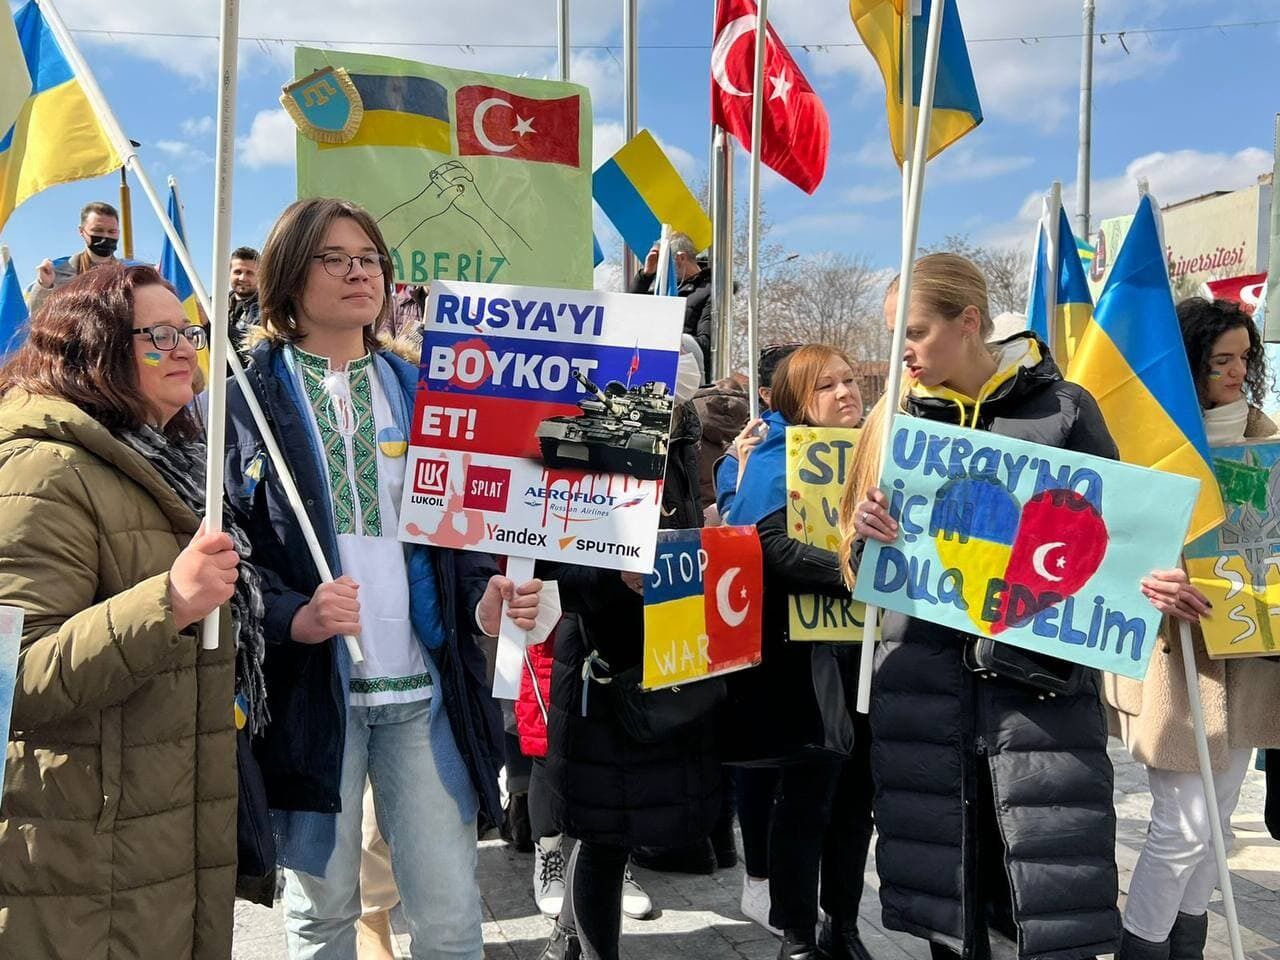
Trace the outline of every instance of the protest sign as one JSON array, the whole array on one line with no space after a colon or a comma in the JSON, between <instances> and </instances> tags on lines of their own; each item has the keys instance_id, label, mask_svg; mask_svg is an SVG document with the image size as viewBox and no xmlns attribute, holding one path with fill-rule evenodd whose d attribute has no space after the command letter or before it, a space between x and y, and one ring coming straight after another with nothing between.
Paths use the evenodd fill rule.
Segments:
<instances>
[{"instance_id":1,"label":"protest sign","mask_svg":"<svg viewBox=\"0 0 1280 960\"><path fill-rule=\"evenodd\" d=\"M1264 441L1212 448L1212 457L1227 512L1224 524L1188 544L1184 553L1188 575L1214 605L1209 615L1201 618L1200 624L1208 654L1213 658L1277 654L1277 639L1280 629L1280 442Z\"/></svg>"},{"instance_id":2,"label":"protest sign","mask_svg":"<svg viewBox=\"0 0 1280 960\"><path fill-rule=\"evenodd\" d=\"M12 702L16 679L16 671L24 618L23 609L12 606L0 606L0 744L8 742ZM0 757L0 791L4 782L4 760Z\"/></svg>"},{"instance_id":3,"label":"protest sign","mask_svg":"<svg viewBox=\"0 0 1280 960\"><path fill-rule=\"evenodd\" d=\"M1066 660L1141 680L1145 675L1161 616L1142 594L1139 581L1153 570L1175 566L1200 486L1194 479L1022 441L913 418L897 417L881 483L900 526L898 540L890 545L867 541L853 594L864 602Z\"/></svg>"},{"instance_id":4,"label":"protest sign","mask_svg":"<svg viewBox=\"0 0 1280 960\"><path fill-rule=\"evenodd\" d=\"M438 281L431 285L424 316L423 347L400 520L402 540L650 574L674 404L672 395L683 320L683 299Z\"/></svg>"},{"instance_id":5,"label":"protest sign","mask_svg":"<svg viewBox=\"0 0 1280 960\"><path fill-rule=\"evenodd\" d=\"M756 528L723 526L689 530L659 531L653 573L645 579L643 689L654 689L682 684L757 665L761 659L761 642L763 591L761 550Z\"/></svg>"},{"instance_id":6,"label":"protest sign","mask_svg":"<svg viewBox=\"0 0 1280 960\"><path fill-rule=\"evenodd\" d=\"M588 88L576 84L492 75L377 56L299 47L295 57L297 81L286 88L281 100L299 128L297 159L299 197L340 196L360 204L376 218L391 250L396 282L418 284L440 279L588 288L592 285L591 160L592 115Z\"/></svg>"},{"instance_id":7,"label":"protest sign","mask_svg":"<svg viewBox=\"0 0 1280 960\"><path fill-rule=\"evenodd\" d=\"M788 426L786 438L787 516L788 532L792 539L833 552L838 552L841 538L838 525L839 505L860 431L856 429ZM792 641L861 642L866 605L852 599L812 594L794 594L789 597L789 636Z\"/></svg>"}]
</instances>

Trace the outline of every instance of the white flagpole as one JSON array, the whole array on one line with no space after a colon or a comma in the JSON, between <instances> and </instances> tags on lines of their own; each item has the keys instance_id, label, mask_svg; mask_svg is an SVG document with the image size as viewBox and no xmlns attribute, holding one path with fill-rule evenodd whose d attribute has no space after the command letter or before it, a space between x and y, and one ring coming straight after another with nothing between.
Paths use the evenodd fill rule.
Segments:
<instances>
[{"instance_id":1,"label":"white flagpole","mask_svg":"<svg viewBox=\"0 0 1280 960\"><path fill-rule=\"evenodd\" d=\"M212 273L214 282L211 311L208 316L210 327L208 362L206 437L207 453L205 495L205 523L207 532L223 528L224 468L227 381L224 375L228 340L229 261L232 208L238 53L239 0L221 0L222 17L219 58L219 96L215 153L213 260ZM220 608L216 608L205 618L202 634L204 649L216 649L220 627Z\"/></svg>"},{"instance_id":2,"label":"white flagpole","mask_svg":"<svg viewBox=\"0 0 1280 960\"><path fill-rule=\"evenodd\" d=\"M1209 821L1233 960L1245 960L1224 836L1220 819L1212 766L1207 739L1194 650L1190 626L1186 621L1179 620L1180 642L1189 702L1191 707L1194 735L1207 813Z\"/></svg>"},{"instance_id":3,"label":"white flagpole","mask_svg":"<svg viewBox=\"0 0 1280 960\"><path fill-rule=\"evenodd\" d=\"M99 120L125 166L132 170L186 272L201 306L212 323L214 314L209 297L185 242L169 219L166 208L160 199L140 158L110 108L93 75L61 18L52 0L38 0L38 4L63 53L67 57ZM322 582L332 582L333 578L312 524L269 424L245 375L243 366L234 351L226 351L226 358L241 389L273 465L281 479L286 495L295 514ZM362 662L357 639L343 637L354 662Z\"/></svg>"},{"instance_id":4,"label":"white flagpole","mask_svg":"<svg viewBox=\"0 0 1280 960\"><path fill-rule=\"evenodd\" d=\"M638 133L638 23L637 0L622 0L623 14L623 84L624 134L626 142L630 142ZM632 251L624 242L622 258L623 290L628 289L637 268L637 257L644 258L648 251Z\"/></svg>"},{"instance_id":5,"label":"white flagpole","mask_svg":"<svg viewBox=\"0 0 1280 960\"><path fill-rule=\"evenodd\" d=\"M653 294L661 296L666 295L667 271L670 265L670 238L672 230L669 224L663 223L661 227L659 252L654 281Z\"/></svg>"},{"instance_id":6,"label":"white flagpole","mask_svg":"<svg viewBox=\"0 0 1280 960\"><path fill-rule=\"evenodd\" d=\"M748 249L748 332L747 342L748 358L748 395L751 417L759 416L758 366L760 186L763 127L763 114L765 98L763 89L768 40L767 25L767 12L768 0L757 0L757 18L755 36L755 55L752 92L753 102L751 156L749 172Z\"/></svg>"},{"instance_id":7,"label":"white flagpole","mask_svg":"<svg viewBox=\"0 0 1280 960\"><path fill-rule=\"evenodd\" d=\"M887 406L881 443L881 470L891 455L893 427L902 380L902 355L922 207L926 161L937 76L942 21L946 0L932 0L922 82L921 103L918 114L913 151L907 221L902 237L902 260L898 286L895 323L890 354L889 373L884 402ZM864 714L869 712L870 692L878 614L878 609L868 604L865 613L856 709Z\"/></svg>"}]
</instances>

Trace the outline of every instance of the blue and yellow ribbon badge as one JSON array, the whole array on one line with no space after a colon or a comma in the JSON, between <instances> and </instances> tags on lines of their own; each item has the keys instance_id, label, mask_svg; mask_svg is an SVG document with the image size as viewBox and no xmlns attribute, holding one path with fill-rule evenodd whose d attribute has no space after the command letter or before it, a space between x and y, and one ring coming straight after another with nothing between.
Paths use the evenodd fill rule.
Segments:
<instances>
[{"instance_id":1,"label":"blue and yellow ribbon badge","mask_svg":"<svg viewBox=\"0 0 1280 960\"><path fill-rule=\"evenodd\" d=\"M251 497L255 491L258 484L262 478L265 469L266 453L264 451L257 454L244 471L244 476L247 482L246 495Z\"/></svg>"},{"instance_id":2,"label":"blue and yellow ribbon badge","mask_svg":"<svg viewBox=\"0 0 1280 960\"><path fill-rule=\"evenodd\" d=\"M398 427L391 426L383 429L378 433L377 438L380 452L385 456L391 458L399 458L405 456L408 444L404 433L400 431Z\"/></svg>"},{"instance_id":3,"label":"blue and yellow ribbon badge","mask_svg":"<svg viewBox=\"0 0 1280 960\"><path fill-rule=\"evenodd\" d=\"M360 94L346 70L340 67L326 66L282 88L280 102L303 136L319 143L338 144L346 143L354 137L364 117L364 105Z\"/></svg>"},{"instance_id":4,"label":"blue and yellow ribbon badge","mask_svg":"<svg viewBox=\"0 0 1280 960\"><path fill-rule=\"evenodd\" d=\"M246 725L248 707L247 700L244 695L241 693L236 695L234 702L234 716L235 726L237 730L243 729Z\"/></svg>"}]
</instances>

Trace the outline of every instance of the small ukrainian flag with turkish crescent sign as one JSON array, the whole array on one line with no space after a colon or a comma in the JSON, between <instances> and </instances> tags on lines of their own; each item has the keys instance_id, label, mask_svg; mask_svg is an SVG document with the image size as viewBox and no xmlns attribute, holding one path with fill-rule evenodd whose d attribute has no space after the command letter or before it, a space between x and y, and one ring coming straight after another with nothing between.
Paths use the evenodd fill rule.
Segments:
<instances>
[{"instance_id":1,"label":"small ukrainian flag with turkish crescent sign","mask_svg":"<svg viewBox=\"0 0 1280 960\"><path fill-rule=\"evenodd\" d=\"M663 223L689 236L696 250L705 250L712 243L712 225L703 208L648 130L642 130L594 172L592 195L603 212L619 231L629 248L642 257L660 237Z\"/></svg>"},{"instance_id":2,"label":"small ukrainian flag with turkish crescent sign","mask_svg":"<svg viewBox=\"0 0 1280 960\"><path fill-rule=\"evenodd\" d=\"M756 528L723 526L688 530L658 531L654 572L644 582L644 650L642 688L655 690L753 666L760 662L763 592L761 550Z\"/></svg>"},{"instance_id":3,"label":"small ukrainian flag with turkish crescent sign","mask_svg":"<svg viewBox=\"0 0 1280 960\"><path fill-rule=\"evenodd\" d=\"M1177 319L1154 201L1148 194L1142 197L1131 227L1084 333L1069 372L1069 379L1086 388L1097 401L1124 462L1200 479L1200 488L1187 537L1188 543L1224 521L1224 506L1212 462L1197 395Z\"/></svg>"},{"instance_id":4,"label":"small ukrainian flag with turkish crescent sign","mask_svg":"<svg viewBox=\"0 0 1280 960\"><path fill-rule=\"evenodd\" d=\"M29 0L13 17L30 81L30 93L20 108L15 122L0 138L0 229L18 206L33 195L53 185L99 176L119 168L122 163L72 68L34 0Z\"/></svg>"},{"instance_id":5,"label":"small ukrainian flag with turkish crescent sign","mask_svg":"<svg viewBox=\"0 0 1280 960\"><path fill-rule=\"evenodd\" d=\"M933 0L850 0L850 13L856 28L880 68L886 87L886 107L892 149L899 164L903 163L904 83L902 72L907 3L914 7L911 27L912 61L913 68L912 103L919 108L921 93L926 41ZM956 1L948 0L944 8L938 66L927 158L933 157L980 124L983 118Z\"/></svg>"}]
</instances>

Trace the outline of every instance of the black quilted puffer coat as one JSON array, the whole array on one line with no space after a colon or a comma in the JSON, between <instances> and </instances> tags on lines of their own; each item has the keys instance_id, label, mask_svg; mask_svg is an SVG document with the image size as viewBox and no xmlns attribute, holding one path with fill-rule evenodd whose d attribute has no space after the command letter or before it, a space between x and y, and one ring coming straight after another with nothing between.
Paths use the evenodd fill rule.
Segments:
<instances>
[{"instance_id":1,"label":"black quilted puffer coat","mask_svg":"<svg viewBox=\"0 0 1280 960\"><path fill-rule=\"evenodd\" d=\"M1112 768L1107 752L1107 726L1094 673L1076 696L1043 699L1031 688L1003 679L982 679L962 666L965 633L899 614L885 613L871 700L872 762L876 785L874 815L879 837L876 856L885 926L970 954L987 905L1006 898L991 891L1008 887L1008 909L998 926L1016 932L1019 958L1074 960L1115 951L1119 937ZM1111 458L1117 453L1094 399L1080 387L1064 382L1047 351L1028 333L1006 342L1000 352L1006 374L1011 356L1018 367L977 404L950 396L908 396L909 413L929 419L967 425L1007 436Z\"/></svg>"}]
</instances>

